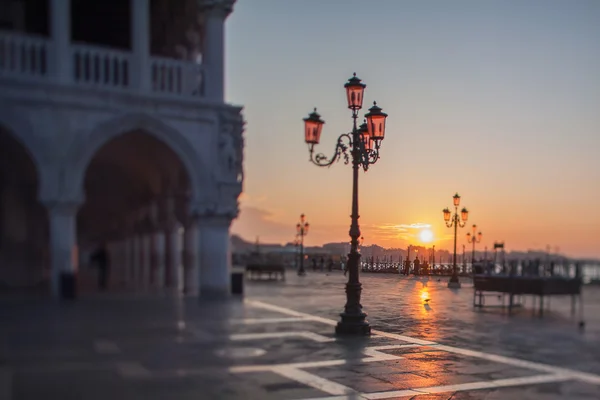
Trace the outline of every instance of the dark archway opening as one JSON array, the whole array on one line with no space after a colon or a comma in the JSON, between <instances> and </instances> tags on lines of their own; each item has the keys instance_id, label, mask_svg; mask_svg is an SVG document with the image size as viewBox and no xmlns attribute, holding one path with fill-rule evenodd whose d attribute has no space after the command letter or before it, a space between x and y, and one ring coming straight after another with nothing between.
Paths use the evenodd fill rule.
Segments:
<instances>
[{"instance_id":1,"label":"dark archway opening","mask_svg":"<svg viewBox=\"0 0 600 400\"><path fill-rule=\"evenodd\" d=\"M84 180L85 202L79 211L77 221L78 241L80 246L82 278L85 274L85 268L93 267L89 262L89 254L95 250L103 243L112 243L124 240L129 233L125 228L128 222L143 209L154 203L158 205L158 222L162 224L166 219L164 199L168 195L175 195L180 209L184 201L185 194L189 192L189 178L184 165L176 153L166 144L153 136L142 131L133 131L121 135L111 140L98 150L87 168ZM120 284L118 280L122 278L125 265L117 265L113 262L111 268L111 285ZM145 225L152 226L148 220Z\"/></svg>"},{"instance_id":2,"label":"dark archway opening","mask_svg":"<svg viewBox=\"0 0 600 400\"><path fill-rule=\"evenodd\" d=\"M49 234L47 214L45 207L39 203L37 196L38 192L38 176L35 164L27 150L8 130L0 127L0 288L34 287L47 285L49 277L49 253L48 242Z\"/></svg>"}]
</instances>

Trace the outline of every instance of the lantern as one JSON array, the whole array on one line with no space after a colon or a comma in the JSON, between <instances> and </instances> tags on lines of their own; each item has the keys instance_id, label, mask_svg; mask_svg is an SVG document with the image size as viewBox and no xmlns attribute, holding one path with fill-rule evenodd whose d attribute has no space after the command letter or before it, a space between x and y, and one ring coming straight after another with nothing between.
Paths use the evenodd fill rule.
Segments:
<instances>
[{"instance_id":1,"label":"lantern","mask_svg":"<svg viewBox=\"0 0 600 400\"><path fill-rule=\"evenodd\" d=\"M363 141L364 147L366 151L369 151L373 149L373 141L370 137L368 131L366 120L362 123L358 129L360 133L361 139Z\"/></svg>"},{"instance_id":2,"label":"lantern","mask_svg":"<svg viewBox=\"0 0 600 400\"><path fill-rule=\"evenodd\" d=\"M322 128L325 122L321 119L315 107L314 110L308 117L303 119L305 123L305 140L307 144L315 145L319 143L321 134Z\"/></svg>"},{"instance_id":3,"label":"lantern","mask_svg":"<svg viewBox=\"0 0 600 400\"><path fill-rule=\"evenodd\" d=\"M385 133L385 125L387 114L382 112L381 108L377 106L375 101L374 104L369 110L369 114L368 112L365 116L367 123L369 135L373 140L383 140Z\"/></svg>"},{"instance_id":4,"label":"lantern","mask_svg":"<svg viewBox=\"0 0 600 400\"><path fill-rule=\"evenodd\" d=\"M451 215L450 209L446 208L443 211L444 217L444 221L446 221L446 222L450 221Z\"/></svg>"},{"instance_id":5,"label":"lantern","mask_svg":"<svg viewBox=\"0 0 600 400\"><path fill-rule=\"evenodd\" d=\"M468 218L468 210L465 208L464 207L461 211L461 217L463 222L466 222Z\"/></svg>"},{"instance_id":6,"label":"lantern","mask_svg":"<svg viewBox=\"0 0 600 400\"><path fill-rule=\"evenodd\" d=\"M347 97L348 107L353 110L358 110L362 108L364 89L365 91L366 85L360 82L362 81L357 77L355 72L352 76L344 86L346 90Z\"/></svg>"},{"instance_id":7,"label":"lantern","mask_svg":"<svg viewBox=\"0 0 600 400\"><path fill-rule=\"evenodd\" d=\"M478 235L478 241L481 241L482 237L482 232L478 232L477 237Z\"/></svg>"},{"instance_id":8,"label":"lantern","mask_svg":"<svg viewBox=\"0 0 600 400\"><path fill-rule=\"evenodd\" d=\"M467 233L466 235L468 243L471 243L472 241L471 237L471 233ZM473 240L475 239L473 236Z\"/></svg>"},{"instance_id":9,"label":"lantern","mask_svg":"<svg viewBox=\"0 0 600 400\"><path fill-rule=\"evenodd\" d=\"M363 142L365 150L365 151L369 152L369 151L373 150L374 146L374 141L367 135L368 136L363 136Z\"/></svg>"},{"instance_id":10,"label":"lantern","mask_svg":"<svg viewBox=\"0 0 600 400\"><path fill-rule=\"evenodd\" d=\"M453 197L453 203L455 207L458 207L460 203L460 196L457 192Z\"/></svg>"}]
</instances>

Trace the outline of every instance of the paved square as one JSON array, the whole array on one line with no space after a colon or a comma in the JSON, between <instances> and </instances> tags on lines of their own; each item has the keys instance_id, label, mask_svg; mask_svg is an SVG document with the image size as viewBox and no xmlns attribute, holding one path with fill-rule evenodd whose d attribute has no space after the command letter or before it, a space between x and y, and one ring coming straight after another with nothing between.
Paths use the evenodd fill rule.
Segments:
<instances>
[{"instance_id":1,"label":"paved square","mask_svg":"<svg viewBox=\"0 0 600 400\"><path fill-rule=\"evenodd\" d=\"M0 337L0 399L32 399L45 398L80 399L289 399L596 399L600 398L600 365L597 316L590 316L586 332L578 332L574 324L560 313L564 305L556 301L546 319L532 318L526 311L511 317L498 312L474 312L470 307L472 290L466 287L457 292L446 289L443 282L408 279L395 276L364 276L364 302L374 329L371 338L336 338L332 333L344 301L342 275L311 274L303 279L292 277L285 283L249 284L247 299L215 302L156 295L123 295L87 296L70 305L32 299L1 300L0 316L4 322ZM593 312L597 292L585 292Z\"/></svg>"}]
</instances>

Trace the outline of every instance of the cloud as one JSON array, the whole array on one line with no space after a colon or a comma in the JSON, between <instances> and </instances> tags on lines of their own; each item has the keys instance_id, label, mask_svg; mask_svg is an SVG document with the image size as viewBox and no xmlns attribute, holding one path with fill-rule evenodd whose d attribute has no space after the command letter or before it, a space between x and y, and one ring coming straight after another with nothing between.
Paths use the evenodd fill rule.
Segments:
<instances>
[{"instance_id":1,"label":"cloud","mask_svg":"<svg viewBox=\"0 0 600 400\"><path fill-rule=\"evenodd\" d=\"M420 229L431 228L432 225L431 224L421 223L414 223L410 224L401 224L398 226L404 229Z\"/></svg>"},{"instance_id":2,"label":"cloud","mask_svg":"<svg viewBox=\"0 0 600 400\"><path fill-rule=\"evenodd\" d=\"M297 220L281 222L279 215L272 210L258 207L242 205L239 216L232 225L231 232L240 236L247 241L254 241L258 236L260 243L271 244L285 244L293 241L296 234L296 226ZM305 241L306 245L312 245L333 242L341 242L349 240L347 235L348 229L348 225L328 225L314 224L309 220L311 226Z\"/></svg>"}]
</instances>

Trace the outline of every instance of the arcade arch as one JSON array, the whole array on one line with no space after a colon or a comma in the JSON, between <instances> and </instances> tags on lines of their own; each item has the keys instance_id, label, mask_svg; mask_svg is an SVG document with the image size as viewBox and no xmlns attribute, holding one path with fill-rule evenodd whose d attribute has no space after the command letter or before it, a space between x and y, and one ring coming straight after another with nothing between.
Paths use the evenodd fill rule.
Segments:
<instances>
[{"instance_id":1,"label":"arcade arch","mask_svg":"<svg viewBox=\"0 0 600 400\"><path fill-rule=\"evenodd\" d=\"M23 287L42 286L47 284L49 275L48 222L46 209L38 200L38 190L39 184L37 163L26 145L19 140L17 133L0 124L0 287Z\"/></svg>"},{"instance_id":2,"label":"arcade arch","mask_svg":"<svg viewBox=\"0 0 600 400\"><path fill-rule=\"evenodd\" d=\"M89 265L89 254L104 245L109 252L111 260L111 286L126 284L146 287L181 286L182 274L181 256L183 236L181 224L186 222L186 207L193 184L187 169L181 159L171 147L143 129L134 129L113 137L98 148L88 164L83 177L85 200L79 210L77 218L77 231L82 267Z\"/></svg>"}]
</instances>

